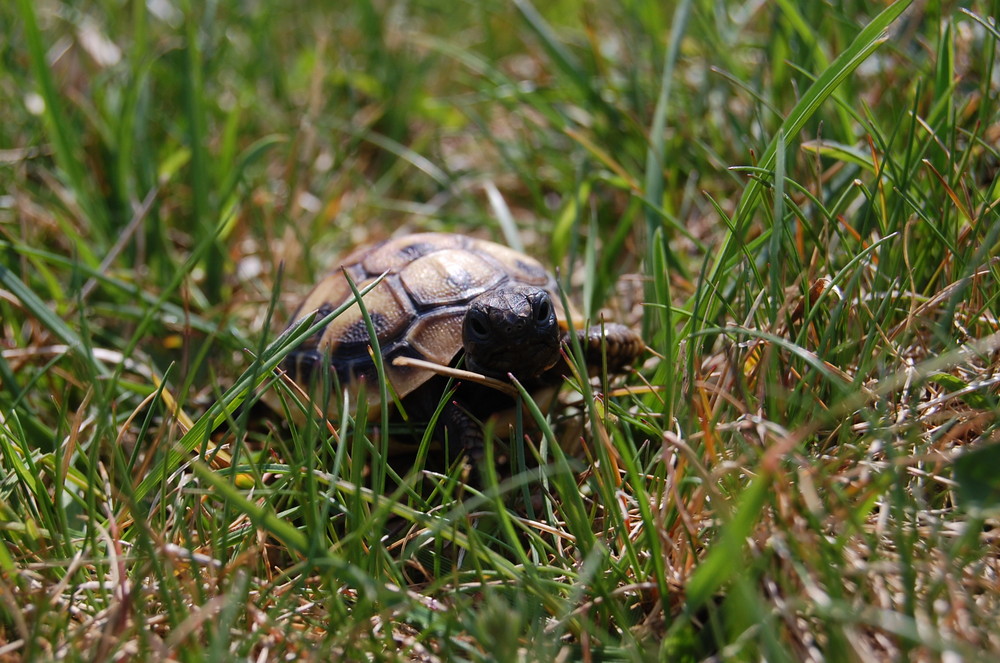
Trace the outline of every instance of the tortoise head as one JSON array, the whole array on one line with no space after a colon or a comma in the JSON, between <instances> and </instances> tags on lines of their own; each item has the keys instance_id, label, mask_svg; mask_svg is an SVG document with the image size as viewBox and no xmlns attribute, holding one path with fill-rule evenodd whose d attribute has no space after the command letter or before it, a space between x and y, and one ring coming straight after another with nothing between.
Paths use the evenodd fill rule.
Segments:
<instances>
[{"instance_id":1,"label":"tortoise head","mask_svg":"<svg viewBox=\"0 0 1000 663\"><path fill-rule=\"evenodd\" d=\"M505 379L510 372L520 380L533 378L555 365L559 357L560 331L553 303L549 293L542 288L518 285L502 287L485 292L471 301L462 326L466 368L491 377Z\"/></svg>"}]
</instances>

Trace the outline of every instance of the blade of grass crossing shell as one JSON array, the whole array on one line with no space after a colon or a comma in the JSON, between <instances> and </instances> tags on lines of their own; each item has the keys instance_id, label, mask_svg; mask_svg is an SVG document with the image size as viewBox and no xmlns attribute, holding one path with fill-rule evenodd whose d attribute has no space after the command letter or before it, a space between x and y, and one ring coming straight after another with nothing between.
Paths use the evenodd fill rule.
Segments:
<instances>
[{"instance_id":1,"label":"blade of grass crossing shell","mask_svg":"<svg viewBox=\"0 0 1000 663\"><path fill-rule=\"evenodd\" d=\"M354 301L358 306L364 321L369 337L372 358L375 365L378 383L380 403L379 457L372 467L373 483L373 491L377 498L384 492L386 475L385 463L388 457L389 435L389 415L390 403L383 356L375 327L363 300L363 296L345 268L343 273L354 296ZM356 418L356 424L360 424Z\"/></svg>"},{"instance_id":2,"label":"blade of grass crossing shell","mask_svg":"<svg viewBox=\"0 0 1000 663\"><path fill-rule=\"evenodd\" d=\"M348 459L347 454L348 446L342 438L334 451L334 465L331 471L331 474L335 480L345 475L350 475L353 470L353 458ZM345 431L350 430L350 426L352 422L348 405L348 393L337 390L338 397L343 394L340 410L339 431Z\"/></svg>"},{"instance_id":3,"label":"blade of grass crossing shell","mask_svg":"<svg viewBox=\"0 0 1000 663\"><path fill-rule=\"evenodd\" d=\"M243 402L250 390L257 387L281 362L290 351L306 339L325 327L336 317L353 305L353 301L349 300L323 318L315 319L311 316L307 316L287 329L268 345L266 352L255 360L261 366L248 368L222 396L195 423L193 427L178 440L173 449L167 451L164 455L151 469L148 475L141 480L136 490L136 500L143 500L152 488L169 476L190 453ZM362 296L382 281L377 280L359 290Z\"/></svg>"}]
</instances>

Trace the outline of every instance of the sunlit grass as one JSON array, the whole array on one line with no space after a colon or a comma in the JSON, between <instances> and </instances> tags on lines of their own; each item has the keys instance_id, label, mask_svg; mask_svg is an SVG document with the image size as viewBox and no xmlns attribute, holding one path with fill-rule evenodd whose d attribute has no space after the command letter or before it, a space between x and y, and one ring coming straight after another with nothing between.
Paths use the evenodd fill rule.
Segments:
<instances>
[{"instance_id":1,"label":"sunlit grass","mask_svg":"<svg viewBox=\"0 0 1000 663\"><path fill-rule=\"evenodd\" d=\"M1000 651L995 567L997 350L1000 137L996 1L947 12L907 3L742 3L471 3L456 5L354 2L336 8L150 3L77 5L23 0L0 9L0 109L0 654L25 660L178 659L607 660L983 658ZM497 429L486 455L511 453L514 473L488 462L473 482L424 438L411 464L386 463L384 423L350 407L328 422L274 369L320 319L282 333L301 297L343 252L365 242L419 229L464 232L522 247L554 268L585 323L603 315L641 330L651 352L626 376L567 383L560 406L546 415L526 399L511 431Z\"/></svg>"}]
</instances>

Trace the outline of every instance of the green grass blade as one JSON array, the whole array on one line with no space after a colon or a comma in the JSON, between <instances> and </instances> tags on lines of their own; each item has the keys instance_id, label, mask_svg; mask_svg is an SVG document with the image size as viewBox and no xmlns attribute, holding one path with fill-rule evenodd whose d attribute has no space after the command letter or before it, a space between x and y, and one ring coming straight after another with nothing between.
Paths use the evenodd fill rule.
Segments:
<instances>
[{"instance_id":1,"label":"green grass blade","mask_svg":"<svg viewBox=\"0 0 1000 663\"><path fill-rule=\"evenodd\" d=\"M804 93L782 123L781 130L770 143L757 164L764 170L772 170L778 148L787 149L808 121L845 79L888 39L887 30L913 0L895 0L861 30L849 46L830 64ZM708 274L708 282L718 282L720 273L730 265L734 257L734 251L739 244L746 225L758 207L763 185L759 180L751 179L740 200L734 215L735 230L726 237ZM706 317L714 318L718 309L717 300L706 310Z\"/></svg>"}]
</instances>

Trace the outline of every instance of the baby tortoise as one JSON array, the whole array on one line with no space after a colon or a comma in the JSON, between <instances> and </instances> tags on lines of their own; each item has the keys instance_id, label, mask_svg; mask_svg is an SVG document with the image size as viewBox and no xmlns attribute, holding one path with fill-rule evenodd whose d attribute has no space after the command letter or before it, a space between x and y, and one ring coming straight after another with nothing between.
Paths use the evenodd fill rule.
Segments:
<instances>
[{"instance_id":1,"label":"baby tortoise","mask_svg":"<svg viewBox=\"0 0 1000 663\"><path fill-rule=\"evenodd\" d=\"M442 366L458 367L507 382L509 373L531 391L558 384L566 372L559 345L569 342L569 332L555 279L538 261L502 245L457 234L425 233L398 237L354 251L342 260L343 267L330 273L315 286L293 317L296 322L316 310L317 320L354 298L345 271L360 290L384 274L384 279L362 298L377 334L388 384L407 412L426 422L438 406L448 380L432 370L395 361L402 357L427 361ZM370 336L360 309L356 303L290 353L282 366L302 385L328 360L341 386L347 386L355 395L362 379L372 413L379 411L379 394L376 371L370 352ZM482 454L483 433L479 422L514 405L511 397L473 381L463 381L442 411L438 436L457 443L474 459ZM608 372L621 372L646 349L638 334L621 324L607 323L577 332L593 374L606 365Z\"/></svg>"}]
</instances>

